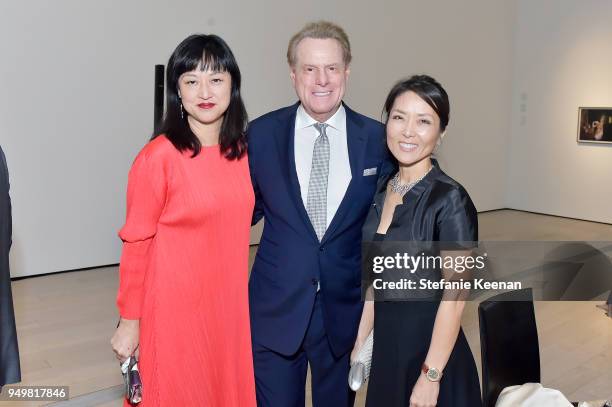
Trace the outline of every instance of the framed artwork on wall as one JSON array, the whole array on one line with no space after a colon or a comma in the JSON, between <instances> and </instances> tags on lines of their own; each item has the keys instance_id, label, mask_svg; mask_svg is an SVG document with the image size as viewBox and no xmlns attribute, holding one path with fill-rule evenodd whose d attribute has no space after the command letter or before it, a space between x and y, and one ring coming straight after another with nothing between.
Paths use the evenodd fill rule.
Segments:
<instances>
[{"instance_id":1,"label":"framed artwork on wall","mask_svg":"<svg viewBox=\"0 0 612 407\"><path fill-rule=\"evenodd\" d=\"M577 140L580 143L612 143L612 107L580 107L579 110Z\"/></svg>"}]
</instances>

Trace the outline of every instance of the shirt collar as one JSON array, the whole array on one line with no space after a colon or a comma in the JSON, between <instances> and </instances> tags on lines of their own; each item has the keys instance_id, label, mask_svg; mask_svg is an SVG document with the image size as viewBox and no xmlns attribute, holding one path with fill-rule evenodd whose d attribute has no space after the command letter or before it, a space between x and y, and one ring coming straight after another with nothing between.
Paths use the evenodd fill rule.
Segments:
<instances>
[{"instance_id":1,"label":"shirt collar","mask_svg":"<svg viewBox=\"0 0 612 407\"><path fill-rule=\"evenodd\" d=\"M337 130L341 131L345 131L346 125L346 111L343 105L341 104L337 111L325 123L331 127ZM296 116L296 122L295 129L303 129L313 125L318 122L308 114L303 107L301 103L297 109Z\"/></svg>"}]
</instances>

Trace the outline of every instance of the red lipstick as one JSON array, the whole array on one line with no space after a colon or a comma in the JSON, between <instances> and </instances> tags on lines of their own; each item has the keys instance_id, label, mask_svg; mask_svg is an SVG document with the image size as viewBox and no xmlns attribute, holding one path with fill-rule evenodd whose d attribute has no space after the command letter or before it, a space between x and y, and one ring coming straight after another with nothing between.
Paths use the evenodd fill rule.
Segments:
<instances>
[{"instance_id":1,"label":"red lipstick","mask_svg":"<svg viewBox=\"0 0 612 407\"><path fill-rule=\"evenodd\" d=\"M197 106L203 109L209 109L213 108L216 104L214 103L201 103Z\"/></svg>"}]
</instances>

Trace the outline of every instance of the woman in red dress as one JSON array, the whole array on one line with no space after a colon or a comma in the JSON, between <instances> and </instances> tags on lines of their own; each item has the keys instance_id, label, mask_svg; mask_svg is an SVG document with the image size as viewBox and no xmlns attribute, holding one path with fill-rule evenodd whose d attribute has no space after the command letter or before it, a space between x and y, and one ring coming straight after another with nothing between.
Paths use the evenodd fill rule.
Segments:
<instances>
[{"instance_id":1,"label":"woman in red dress","mask_svg":"<svg viewBox=\"0 0 612 407\"><path fill-rule=\"evenodd\" d=\"M142 406L176 406L251 407L256 406L248 308L248 257L249 233L254 199L247 162L245 131L247 116L240 94L240 72L231 50L221 38L213 35L192 35L178 45L167 64L167 110L161 130L138 154L129 173L126 222L119 234L124 243L120 266L120 283L117 300L121 321L110 343L121 362L139 350L139 365L143 386Z\"/></svg>"}]
</instances>

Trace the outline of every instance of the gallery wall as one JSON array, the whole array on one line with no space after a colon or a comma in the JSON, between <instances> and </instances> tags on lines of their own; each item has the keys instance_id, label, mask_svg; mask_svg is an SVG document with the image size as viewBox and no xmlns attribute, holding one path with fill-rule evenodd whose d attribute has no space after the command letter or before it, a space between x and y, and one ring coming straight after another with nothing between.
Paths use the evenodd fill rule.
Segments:
<instances>
[{"instance_id":1,"label":"gallery wall","mask_svg":"<svg viewBox=\"0 0 612 407\"><path fill-rule=\"evenodd\" d=\"M118 263L121 243L116 235L124 220L127 172L135 155L152 134L154 64L165 63L176 44L192 32L214 32L225 38L234 51L243 72L243 91L250 118L295 101L285 60L286 42L307 21L324 18L340 23L351 36L354 58L346 102L354 109L378 118L386 93L397 79L416 73L429 73L445 84L452 101L452 119L439 158L444 169L467 187L480 211L504 207L507 151L510 121L514 36L515 3L503 0L433 1L384 1L376 4L363 0L289 2L278 0L213 2L208 0L86 2L75 0L0 2L0 90L0 142L6 153L10 169L14 217L14 242L11 254L12 276L16 277ZM254 242L259 232L253 231Z\"/></svg>"},{"instance_id":2,"label":"gallery wall","mask_svg":"<svg viewBox=\"0 0 612 407\"><path fill-rule=\"evenodd\" d=\"M605 0L574 1L570 0L518 0L512 112L511 146L508 157L508 180L506 192L508 207L531 211L608 223L612 223L612 144L577 144L578 110L579 106L612 107L612 2Z\"/></svg>"}]
</instances>

